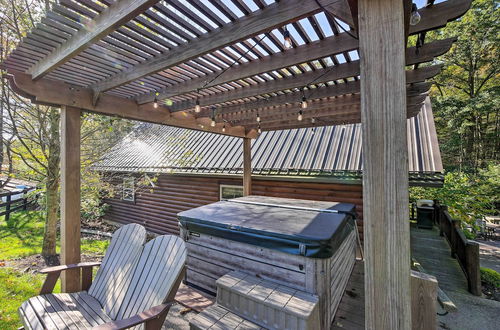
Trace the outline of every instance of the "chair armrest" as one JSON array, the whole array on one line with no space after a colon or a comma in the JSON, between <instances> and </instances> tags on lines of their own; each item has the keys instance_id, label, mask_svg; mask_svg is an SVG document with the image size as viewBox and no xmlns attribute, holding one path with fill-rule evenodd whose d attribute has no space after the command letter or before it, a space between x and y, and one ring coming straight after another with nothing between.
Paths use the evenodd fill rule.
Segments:
<instances>
[{"instance_id":1,"label":"chair armrest","mask_svg":"<svg viewBox=\"0 0 500 330\"><path fill-rule=\"evenodd\" d=\"M137 314L129 318L120 320L111 321L101 325L91 328L94 330L117 330L126 329L134 326L139 324L154 320L167 313L174 302L170 302L159 305L153 307L147 310Z\"/></svg>"},{"instance_id":2,"label":"chair armrest","mask_svg":"<svg viewBox=\"0 0 500 330\"><path fill-rule=\"evenodd\" d=\"M40 295L45 294L52 293L56 283L62 271L73 269L82 269L82 290L88 290L92 282L92 267L98 266L102 263L99 262L85 262L81 263L57 266L46 268L41 270L40 273L47 274L47 276L40 291Z\"/></svg>"},{"instance_id":3,"label":"chair armrest","mask_svg":"<svg viewBox=\"0 0 500 330\"><path fill-rule=\"evenodd\" d=\"M98 266L102 263L98 262L82 262L82 263L63 265L56 266L45 268L39 271L40 273L44 274L56 272L59 272L70 269L81 268Z\"/></svg>"}]
</instances>

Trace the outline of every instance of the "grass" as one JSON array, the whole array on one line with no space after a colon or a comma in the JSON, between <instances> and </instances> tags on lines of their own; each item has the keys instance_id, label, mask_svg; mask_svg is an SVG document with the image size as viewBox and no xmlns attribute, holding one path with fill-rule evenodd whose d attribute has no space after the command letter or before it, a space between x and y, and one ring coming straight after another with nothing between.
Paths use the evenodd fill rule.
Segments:
<instances>
[{"instance_id":1,"label":"grass","mask_svg":"<svg viewBox=\"0 0 500 330\"><path fill-rule=\"evenodd\" d=\"M483 267L480 268L481 276L481 280L492 287L498 289L500 288L500 273L496 272L495 270Z\"/></svg>"},{"instance_id":2,"label":"grass","mask_svg":"<svg viewBox=\"0 0 500 330\"><path fill-rule=\"evenodd\" d=\"M7 222L0 218L0 261L5 260L10 260L41 253L44 228L44 221L42 213L37 211L27 211L25 212L19 212L11 215L11 219ZM16 329L21 325L17 313L17 309L22 302L35 295L37 295L46 276L39 274L23 273L12 268L0 267L0 329ZM109 242L96 240L84 239L81 246L83 254L104 254ZM60 292L60 286L58 282L54 292ZM56 251L59 253L59 244Z\"/></svg>"}]
</instances>

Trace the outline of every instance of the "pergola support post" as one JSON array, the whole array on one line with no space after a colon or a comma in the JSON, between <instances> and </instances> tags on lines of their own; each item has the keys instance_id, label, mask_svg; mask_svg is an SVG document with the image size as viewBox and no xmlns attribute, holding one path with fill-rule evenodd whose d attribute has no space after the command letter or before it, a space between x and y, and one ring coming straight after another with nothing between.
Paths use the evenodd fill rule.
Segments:
<instances>
[{"instance_id":1,"label":"pergola support post","mask_svg":"<svg viewBox=\"0 0 500 330\"><path fill-rule=\"evenodd\" d=\"M243 195L246 196L251 195L252 187L252 181L251 176L252 172L251 157L251 138L243 138Z\"/></svg>"},{"instance_id":2,"label":"pergola support post","mask_svg":"<svg viewBox=\"0 0 500 330\"><path fill-rule=\"evenodd\" d=\"M405 80L405 59L403 3L401 0L359 0L358 5L359 23L361 90L361 116L363 140L363 204L365 217L364 238L365 262L365 297L366 329L411 329L410 266L410 246L408 198L408 170Z\"/></svg>"},{"instance_id":3,"label":"pergola support post","mask_svg":"<svg viewBox=\"0 0 500 330\"><path fill-rule=\"evenodd\" d=\"M80 230L80 109L64 106L61 109L61 198L60 205L61 211L61 264L71 264L80 262L81 255L80 250L81 237ZM79 269L65 271L61 276L61 288L62 292L75 292L81 290L80 273Z\"/></svg>"}]
</instances>

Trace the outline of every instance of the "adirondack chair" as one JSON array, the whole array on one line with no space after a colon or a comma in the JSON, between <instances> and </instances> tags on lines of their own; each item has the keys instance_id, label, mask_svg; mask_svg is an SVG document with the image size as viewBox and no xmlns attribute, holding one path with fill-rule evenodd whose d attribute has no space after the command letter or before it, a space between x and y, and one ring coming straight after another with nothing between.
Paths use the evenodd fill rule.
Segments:
<instances>
[{"instance_id":1,"label":"adirondack chair","mask_svg":"<svg viewBox=\"0 0 500 330\"><path fill-rule=\"evenodd\" d=\"M146 234L144 227L136 224L131 224L122 227L115 232L95 278L92 283L92 268L100 263L83 263L53 267L42 270L47 276L39 296L33 297L23 303L19 309L19 314L26 329L124 329L134 327L134 329L160 329L174 300L175 295L185 272L186 254L185 244L181 238L169 235L160 236L145 244ZM70 269L82 269L82 292L53 294L52 291L61 272Z\"/></svg>"}]
</instances>

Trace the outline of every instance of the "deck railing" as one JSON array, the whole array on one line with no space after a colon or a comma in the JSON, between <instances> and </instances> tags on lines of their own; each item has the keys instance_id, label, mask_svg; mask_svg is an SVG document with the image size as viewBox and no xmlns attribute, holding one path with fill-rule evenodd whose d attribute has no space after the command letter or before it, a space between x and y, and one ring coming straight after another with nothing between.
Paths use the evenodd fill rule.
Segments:
<instances>
[{"instance_id":1,"label":"deck railing","mask_svg":"<svg viewBox=\"0 0 500 330\"><path fill-rule=\"evenodd\" d=\"M20 210L26 210L31 203L28 199L27 193L36 188L30 187L21 190L9 191L4 192L0 194L0 216L5 216L5 221L8 222L10 217L10 214Z\"/></svg>"},{"instance_id":2,"label":"deck railing","mask_svg":"<svg viewBox=\"0 0 500 330\"><path fill-rule=\"evenodd\" d=\"M439 203L435 203L435 218L440 230L440 235L445 237L447 240L451 249L451 256L457 259L468 280L468 289L472 294L480 296L481 292L480 265L479 250L479 244L467 239L460 227L460 221L452 219L452 218L448 212L446 205L440 205Z\"/></svg>"}]
</instances>

